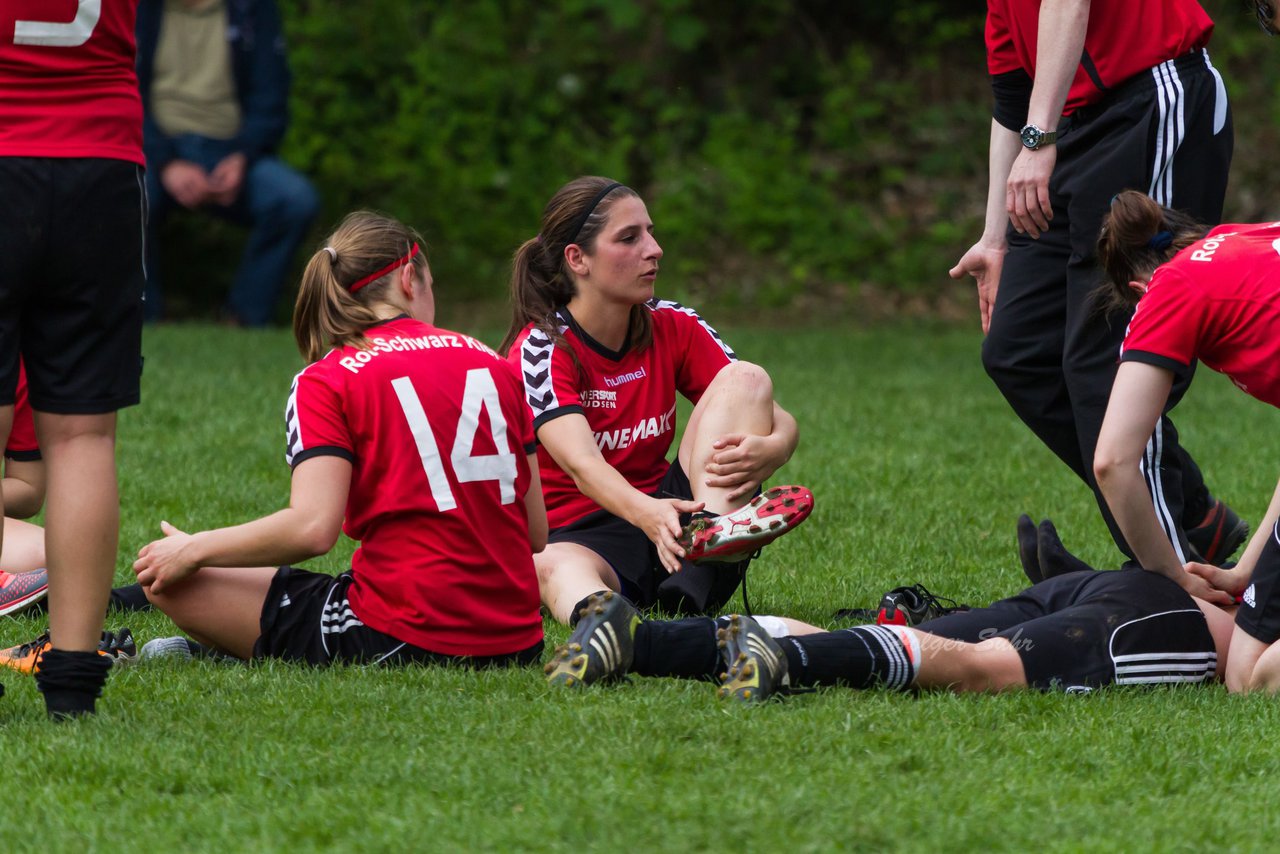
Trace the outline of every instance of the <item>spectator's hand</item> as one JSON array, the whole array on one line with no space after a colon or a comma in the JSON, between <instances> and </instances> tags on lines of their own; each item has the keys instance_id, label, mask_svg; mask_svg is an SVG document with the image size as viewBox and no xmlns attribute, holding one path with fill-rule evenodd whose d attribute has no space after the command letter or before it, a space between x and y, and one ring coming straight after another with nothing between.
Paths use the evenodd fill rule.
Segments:
<instances>
[{"instance_id":1,"label":"spectator's hand","mask_svg":"<svg viewBox=\"0 0 1280 854\"><path fill-rule=\"evenodd\" d=\"M675 541L683 531L679 518L682 513L692 513L702 509L704 505L699 502L677 499L649 499L639 516L630 520L635 526L640 528L656 546L658 556L664 568L670 573L678 571L685 552Z\"/></svg>"},{"instance_id":2,"label":"spectator's hand","mask_svg":"<svg viewBox=\"0 0 1280 854\"><path fill-rule=\"evenodd\" d=\"M984 335L988 332L999 285L1006 248L1002 245L995 246L979 241L965 253L956 266L948 272L951 277L958 280L969 274L975 279L979 301L982 330Z\"/></svg>"},{"instance_id":3,"label":"spectator's hand","mask_svg":"<svg viewBox=\"0 0 1280 854\"><path fill-rule=\"evenodd\" d=\"M713 452L706 466L706 485L719 488L732 488L726 497L731 501L749 495L780 467L785 460L780 458L776 442L771 437L743 434L728 434L713 441Z\"/></svg>"},{"instance_id":4,"label":"spectator's hand","mask_svg":"<svg viewBox=\"0 0 1280 854\"><path fill-rule=\"evenodd\" d=\"M210 176L210 185L213 201L220 205L228 206L234 203L241 191L247 166L247 157L242 153L237 152L229 155L221 160L215 167Z\"/></svg>"},{"instance_id":5,"label":"spectator's hand","mask_svg":"<svg viewBox=\"0 0 1280 854\"><path fill-rule=\"evenodd\" d=\"M1036 150L1023 149L1012 166L1006 186L1006 210L1015 229L1020 233L1027 233L1033 238L1037 238L1048 229L1048 223L1053 217L1048 187L1050 177L1055 167L1057 150L1055 145L1048 145Z\"/></svg>"},{"instance_id":6,"label":"spectator's hand","mask_svg":"<svg viewBox=\"0 0 1280 854\"><path fill-rule=\"evenodd\" d=\"M184 554L194 538L162 520L161 529L166 536L143 547L133 567L138 583L143 587L155 592L161 592L169 586L189 576L200 567L189 559Z\"/></svg>"},{"instance_id":7,"label":"spectator's hand","mask_svg":"<svg viewBox=\"0 0 1280 854\"><path fill-rule=\"evenodd\" d=\"M1250 574L1244 571L1234 570L1226 570L1213 565L1195 562L1191 562L1184 565L1187 572L1200 577L1215 589L1225 592L1234 598L1242 595L1250 579Z\"/></svg>"},{"instance_id":8,"label":"spectator's hand","mask_svg":"<svg viewBox=\"0 0 1280 854\"><path fill-rule=\"evenodd\" d=\"M166 191L180 204L189 209L195 209L211 198L212 190L209 178L202 167L192 162L183 160L173 160L162 168L160 180Z\"/></svg>"}]
</instances>

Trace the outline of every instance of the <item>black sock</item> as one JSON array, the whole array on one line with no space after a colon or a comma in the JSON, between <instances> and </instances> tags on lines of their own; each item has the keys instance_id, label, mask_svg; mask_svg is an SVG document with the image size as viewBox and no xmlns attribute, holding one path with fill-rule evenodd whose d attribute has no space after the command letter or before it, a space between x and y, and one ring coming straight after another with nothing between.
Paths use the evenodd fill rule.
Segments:
<instances>
[{"instance_id":1,"label":"black sock","mask_svg":"<svg viewBox=\"0 0 1280 854\"><path fill-rule=\"evenodd\" d=\"M776 639L787 657L790 686L794 688L824 685L841 685L857 688L868 688L880 685L897 689L908 688L914 680L918 663L895 631L885 626L859 626L831 633L791 636Z\"/></svg>"},{"instance_id":2,"label":"black sock","mask_svg":"<svg viewBox=\"0 0 1280 854\"><path fill-rule=\"evenodd\" d=\"M121 611L140 611L149 610L154 608L147 598L140 584L134 584L115 588L111 592L110 597L109 608Z\"/></svg>"},{"instance_id":3,"label":"black sock","mask_svg":"<svg viewBox=\"0 0 1280 854\"><path fill-rule=\"evenodd\" d=\"M1045 580L1067 573L1078 571L1095 571L1093 567L1071 554L1062 543L1051 520L1045 519L1040 524L1037 534L1037 550L1040 566Z\"/></svg>"},{"instance_id":4,"label":"black sock","mask_svg":"<svg viewBox=\"0 0 1280 854\"><path fill-rule=\"evenodd\" d=\"M44 695L48 716L56 721L95 713L95 700L99 697L112 666L110 659L95 652L69 651L50 648L41 655L35 679L38 688Z\"/></svg>"},{"instance_id":5,"label":"black sock","mask_svg":"<svg viewBox=\"0 0 1280 854\"><path fill-rule=\"evenodd\" d=\"M1017 551L1024 573L1033 585L1039 583L1043 578L1038 556L1037 533L1035 523L1027 514L1021 514L1017 521Z\"/></svg>"},{"instance_id":6,"label":"black sock","mask_svg":"<svg viewBox=\"0 0 1280 854\"><path fill-rule=\"evenodd\" d=\"M713 679L724 670L716 641L716 621L708 617L669 621L645 621L638 626L635 637L635 655L631 672L641 675L701 679Z\"/></svg>"}]
</instances>

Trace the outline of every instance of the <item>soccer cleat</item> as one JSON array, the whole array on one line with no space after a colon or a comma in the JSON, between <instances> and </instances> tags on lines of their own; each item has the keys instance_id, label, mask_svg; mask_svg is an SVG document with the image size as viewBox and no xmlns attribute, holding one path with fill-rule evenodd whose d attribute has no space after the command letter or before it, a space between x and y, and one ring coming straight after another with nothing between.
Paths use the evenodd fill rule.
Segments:
<instances>
[{"instance_id":1,"label":"soccer cleat","mask_svg":"<svg viewBox=\"0 0 1280 854\"><path fill-rule=\"evenodd\" d=\"M716 695L722 700L735 700L741 702L760 702L774 694L786 681L788 666L784 652L774 639L752 618L740 615L730 615L728 627L717 629L717 644L728 672L721 676L721 683Z\"/></svg>"},{"instance_id":2,"label":"soccer cleat","mask_svg":"<svg viewBox=\"0 0 1280 854\"><path fill-rule=\"evenodd\" d=\"M1204 562L1213 565L1220 565L1229 559L1246 539L1249 532L1249 525L1221 500L1214 499L1212 505L1199 525L1186 531L1187 540Z\"/></svg>"},{"instance_id":3,"label":"soccer cleat","mask_svg":"<svg viewBox=\"0 0 1280 854\"><path fill-rule=\"evenodd\" d=\"M47 569L41 568L29 572L17 574L0 571L0 615L12 614L38 602L46 597L48 590Z\"/></svg>"},{"instance_id":4,"label":"soccer cleat","mask_svg":"<svg viewBox=\"0 0 1280 854\"><path fill-rule=\"evenodd\" d=\"M0 650L0 666L5 666L27 675L33 675L40 670L40 657L48 650L52 648L49 633L46 631L31 641L11 648ZM118 632L104 631L99 643L98 654L110 658L115 665L129 664L137 658L137 648L130 630L124 627Z\"/></svg>"},{"instance_id":5,"label":"soccer cleat","mask_svg":"<svg viewBox=\"0 0 1280 854\"><path fill-rule=\"evenodd\" d=\"M761 548L799 525L813 511L814 497L807 488L800 486L781 486L768 489L737 510L718 516L696 516L683 530L676 542L685 550L686 559L695 563L707 561L731 562L749 558Z\"/></svg>"},{"instance_id":6,"label":"soccer cleat","mask_svg":"<svg viewBox=\"0 0 1280 854\"><path fill-rule=\"evenodd\" d=\"M180 636L157 638L147 642L143 645L139 653L139 659L171 658L189 660L198 657L202 658L215 656L214 651L193 640Z\"/></svg>"},{"instance_id":7,"label":"soccer cleat","mask_svg":"<svg viewBox=\"0 0 1280 854\"><path fill-rule=\"evenodd\" d=\"M601 680L620 677L629 671L634 658L634 636L641 617L632 604L619 594L608 591L588 597L586 606L581 610L579 622L566 643L557 647L550 662L544 667L548 684L567 686L588 685Z\"/></svg>"},{"instance_id":8,"label":"soccer cleat","mask_svg":"<svg viewBox=\"0 0 1280 854\"><path fill-rule=\"evenodd\" d=\"M895 588L883 596L874 622L879 625L892 625L915 626L929 620L962 610L968 610L969 606L959 604L950 599L934 595L920 584Z\"/></svg>"}]
</instances>

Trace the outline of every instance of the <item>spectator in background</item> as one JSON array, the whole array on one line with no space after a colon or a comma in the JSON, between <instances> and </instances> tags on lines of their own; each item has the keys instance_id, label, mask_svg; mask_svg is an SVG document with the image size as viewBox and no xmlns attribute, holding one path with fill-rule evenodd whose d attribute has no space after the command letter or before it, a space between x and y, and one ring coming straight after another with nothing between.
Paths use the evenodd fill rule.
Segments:
<instances>
[{"instance_id":1,"label":"spectator in background","mask_svg":"<svg viewBox=\"0 0 1280 854\"><path fill-rule=\"evenodd\" d=\"M156 229L174 203L191 210L205 211L248 227L251 233L225 307L230 320L243 326L270 324L293 257L316 213L319 199L308 180L275 156L286 129L289 80L280 15L274 0L141 0L137 17L138 77L145 112L144 136L149 204L147 320L163 316Z\"/></svg>"}]
</instances>

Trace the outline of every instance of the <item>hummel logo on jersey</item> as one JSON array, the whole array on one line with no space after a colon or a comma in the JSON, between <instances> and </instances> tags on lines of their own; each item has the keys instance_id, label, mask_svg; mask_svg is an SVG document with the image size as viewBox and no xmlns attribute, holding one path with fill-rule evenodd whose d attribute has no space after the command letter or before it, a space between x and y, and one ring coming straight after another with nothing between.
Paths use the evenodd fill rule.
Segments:
<instances>
[{"instance_id":1,"label":"hummel logo on jersey","mask_svg":"<svg viewBox=\"0 0 1280 854\"><path fill-rule=\"evenodd\" d=\"M1251 608L1256 607L1256 599L1255 586L1254 584L1250 584L1244 593L1242 598L1244 603Z\"/></svg>"},{"instance_id":2,"label":"hummel logo on jersey","mask_svg":"<svg viewBox=\"0 0 1280 854\"><path fill-rule=\"evenodd\" d=\"M635 371L619 375L615 377L604 377L603 380L606 386L613 388L632 381L645 378L647 375L644 367L641 367Z\"/></svg>"},{"instance_id":3,"label":"hummel logo on jersey","mask_svg":"<svg viewBox=\"0 0 1280 854\"><path fill-rule=\"evenodd\" d=\"M639 421L634 427L604 432L598 432L594 434L597 445L601 450L612 449L624 449L641 440L657 437L672 432L675 413L675 406L661 417L653 417Z\"/></svg>"}]
</instances>

